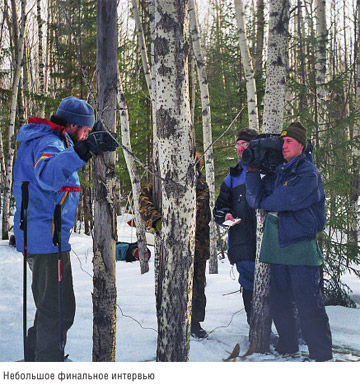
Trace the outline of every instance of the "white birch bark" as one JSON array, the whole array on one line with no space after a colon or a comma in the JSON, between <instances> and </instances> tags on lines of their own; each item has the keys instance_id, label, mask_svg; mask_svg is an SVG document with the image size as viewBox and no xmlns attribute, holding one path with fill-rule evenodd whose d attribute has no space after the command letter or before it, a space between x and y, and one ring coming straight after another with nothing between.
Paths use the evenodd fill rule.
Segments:
<instances>
[{"instance_id":1,"label":"white birch bark","mask_svg":"<svg viewBox=\"0 0 360 390\"><path fill-rule=\"evenodd\" d=\"M235 4L236 17L239 36L240 49L243 67L246 81L247 97L248 113L249 123L249 127L254 129L259 130L259 120L257 98L255 75L252 60L250 54L247 36L245 21L243 2L242 0L234 0Z\"/></svg>"},{"instance_id":2,"label":"white birch bark","mask_svg":"<svg viewBox=\"0 0 360 390\"><path fill-rule=\"evenodd\" d=\"M10 201L12 182L13 163L15 152L15 125L18 96L19 84L23 62L26 21L26 7L27 1L23 0L21 2L21 9L20 28L16 50L16 61L12 83L12 89L10 111L8 134L8 153L5 161L6 173L4 180L3 205L2 232L2 239L8 239L8 234L10 226L9 222L10 210ZM12 2L13 10L13 15L17 15L16 8L16 1ZM17 18L12 22L17 25Z\"/></svg>"},{"instance_id":3,"label":"white birch bark","mask_svg":"<svg viewBox=\"0 0 360 390\"><path fill-rule=\"evenodd\" d=\"M202 52L197 11L195 0L189 0L189 12L190 28L193 52L195 57L200 89L202 110L203 138L203 147L206 152L204 156L205 160L205 165L206 179L209 189L209 204L211 212L214 209L215 205L215 175L214 160L212 142L212 135L211 116L210 97L204 57ZM217 236L216 224L212 212L211 213L212 217L209 225L210 229L210 248L209 271L210 274L218 274L217 252L216 248Z\"/></svg>"},{"instance_id":4,"label":"white birch bark","mask_svg":"<svg viewBox=\"0 0 360 390\"><path fill-rule=\"evenodd\" d=\"M187 10L188 1L179 2L175 0L158 0L155 5L155 17L156 33L154 43L154 71L156 82L156 118L161 176L166 179L161 183L162 203L162 226L161 237L164 244L161 259L164 263L163 279L161 281L161 292L158 323L158 336L157 361L187 361L189 357L191 307L195 237L195 161L193 131L191 120L188 80L188 56L189 46L186 34L188 29Z\"/></svg>"},{"instance_id":5,"label":"white birch bark","mask_svg":"<svg viewBox=\"0 0 360 390\"><path fill-rule=\"evenodd\" d=\"M326 78L326 71L327 59L326 52L327 38L326 15L326 0L316 0L315 3L316 29L316 39L317 37L315 52L316 50L316 63L315 67L316 75L316 100L318 132L321 135L326 133L327 110L326 103L326 90L325 86ZM326 136L323 142L327 142Z\"/></svg>"},{"instance_id":6,"label":"white birch bark","mask_svg":"<svg viewBox=\"0 0 360 390\"><path fill-rule=\"evenodd\" d=\"M137 4L138 0L131 0L132 4L132 13L135 20L136 29L139 46L141 55L144 74L146 82L150 94L151 96L151 72L146 49L145 40L142 26L139 14L138 6Z\"/></svg>"},{"instance_id":7,"label":"white birch bark","mask_svg":"<svg viewBox=\"0 0 360 390\"><path fill-rule=\"evenodd\" d=\"M324 107L325 103L326 94L325 90L326 74L327 57L326 52L327 37L326 12L326 0L315 0L316 10L316 35L317 39L316 50L316 75L317 93L319 105ZM324 122L325 118L320 119Z\"/></svg>"},{"instance_id":8,"label":"white birch bark","mask_svg":"<svg viewBox=\"0 0 360 390\"><path fill-rule=\"evenodd\" d=\"M145 225L140 215L139 206L139 199L141 190L138 170L134 158L127 151L123 150L131 182L133 198L133 207L135 219L137 241L139 253L139 258L141 274L143 274L149 271L148 255L147 250L145 229ZM119 104L122 141L122 144L131 152L130 128L128 110L124 94L120 77L119 77L117 98L118 106Z\"/></svg>"},{"instance_id":9,"label":"white birch bark","mask_svg":"<svg viewBox=\"0 0 360 390\"><path fill-rule=\"evenodd\" d=\"M38 74L39 90L39 94L41 97L39 104L39 116L44 118L45 114L45 76L44 72L45 66L44 62L43 43L43 22L41 14L41 0L36 0L37 10L37 15L38 37L38 52L39 70Z\"/></svg>"},{"instance_id":10,"label":"white birch bark","mask_svg":"<svg viewBox=\"0 0 360 390\"><path fill-rule=\"evenodd\" d=\"M255 68L255 75L258 76L262 75L263 59L264 34L265 23L264 14L265 5L264 4L264 0L257 0L256 3L256 43L255 56L254 54L255 60L255 64L253 64Z\"/></svg>"},{"instance_id":11,"label":"white birch bark","mask_svg":"<svg viewBox=\"0 0 360 390\"><path fill-rule=\"evenodd\" d=\"M153 201L159 211L162 212L161 183L159 179L160 175L160 167L159 156L158 139L156 117L156 97L157 93L156 84L156 76L154 71L155 65L155 51L154 44L156 37L155 6L156 0L149 0L150 27L151 37L151 52L150 73L151 85L155 88L151 88L152 114L153 138L153 171L157 174L153 176ZM161 301L162 281L164 278L164 263L165 255L160 256L163 252L163 243L159 234L155 234L154 272L155 276L155 287L156 307L158 324L159 325Z\"/></svg>"},{"instance_id":12,"label":"white birch bark","mask_svg":"<svg viewBox=\"0 0 360 390\"><path fill-rule=\"evenodd\" d=\"M159 159L156 124L156 88L151 87L155 84L155 78L152 70L154 66L154 50L155 30L155 0L149 0L150 27L151 35L151 61L149 61L146 50L145 40L138 10L137 1L132 1L133 9L133 13L136 25L137 34L141 51L142 64L147 85L151 101L153 134L153 171L156 175L153 175L153 200L159 211L161 212L162 208L161 201L161 186L158 177L160 176ZM154 267L155 281L155 291L157 312L159 309L160 289L160 275L163 275L162 265L160 261L160 254L162 251L162 242L159 235L155 235Z\"/></svg>"},{"instance_id":13,"label":"white birch bark","mask_svg":"<svg viewBox=\"0 0 360 390\"><path fill-rule=\"evenodd\" d=\"M271 0L269 10L269 27L265 93L264 102L263 129L263 133L280 133L282 129L286 86L286 79L288 71L288 33L289 11L289 2L286 0ZM250 344L254 351L260 353L264 353L269 350L270 340L271 319L269 306L270 274L268 264L260 263L259 258L263 232L265 214L263 210L258 210L257 215L257 248L255 270L254 290L252 304L252 311L250 333Z\"/></svg>"}]
</instances>

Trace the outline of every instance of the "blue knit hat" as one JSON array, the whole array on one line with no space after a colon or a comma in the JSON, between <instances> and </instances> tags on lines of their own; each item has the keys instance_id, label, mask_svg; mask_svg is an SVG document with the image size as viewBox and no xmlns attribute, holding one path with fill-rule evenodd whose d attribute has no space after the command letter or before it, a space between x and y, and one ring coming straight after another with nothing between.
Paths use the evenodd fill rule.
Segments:
<instances>
[{"instance_id":1,"label":"blue knit hat","mask_svg":"<svg viewBox=\"0 0 360 390\"><path fill-rule=\"evenodd\" d=\"M94 114L94 108L85 101L72 96L64 98L60 104L56 114L60 116L69 124L77 125L81 126L92 127L95 121Z\"/></svg>"}]
</instances>

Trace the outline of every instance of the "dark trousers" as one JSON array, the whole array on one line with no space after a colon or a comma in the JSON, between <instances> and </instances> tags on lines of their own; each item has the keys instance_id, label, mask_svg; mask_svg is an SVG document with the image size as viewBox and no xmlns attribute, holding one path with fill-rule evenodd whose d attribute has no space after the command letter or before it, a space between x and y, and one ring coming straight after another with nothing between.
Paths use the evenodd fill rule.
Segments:
<instances>
[{"instance_id":1,"label":"dark trousers","mask_svg":"<svg viewBox=\"0 0 360 390\"><path fill-rule=\"evenodd\" d=\"M36 310L34 324L28 331L27 344L28 346L27 361L51 362L62 361L60 353L58 289L58 254L29 254L27 259L32 273L32 289ZM70 258L70 251L62 252L62 280L63 302L63 317L62 326L63 332L62 337L65 346L67 332L73 323L75 312L75 298L73 289L72 274Z\"/></svg>"},{"instance_id":2,"label":"dark trousers","mask_svg":"<svg viewBox=\"0 0 360 390\"><path fill-rule=\"evenodd\" d=\"M205 289L206 279L205 275L206 267L206 260L200 259L195 258L194 267L193 287L192 308L192 322L203 322L205 317L206 300Z\"/></svg>"},{"instance_id":3,"label":"dark trousers","mask_svg":"<svg viewBox=\"0 0 360 390\"><path fill-rule=\"evenodd\" d=\"M255 265L255 261L240 261L236 262L236 266L239 273L239 282L242 287L242 293L243 301L248 323L250 325L251 314L252 302L253 289L254 279Z\"/></svg>"},{"instance_id":4,"label":"dark trousers","mask_svg":"<svg viewBox=\"0 0 360 390\"><path fill-rule=\"evenodd\" d=\"M328 317L326 313L321 292L319 269L317 266L294 266L271 264L270 267L271 276L270 297L271 314L279 335L279 339L277 350L281 353L293 353L298 351L297 313L300 321L301 332L309 350L309 357L318 361L324 361L332 359L332 341Z\"/></svg>"}]
</instances>

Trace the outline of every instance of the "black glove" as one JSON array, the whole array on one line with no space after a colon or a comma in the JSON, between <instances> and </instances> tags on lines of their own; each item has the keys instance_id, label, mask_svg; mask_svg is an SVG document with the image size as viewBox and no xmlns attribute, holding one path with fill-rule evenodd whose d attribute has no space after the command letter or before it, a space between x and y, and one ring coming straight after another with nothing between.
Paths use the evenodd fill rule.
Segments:
<instances>
[{"instance_id":1,"label":"black glove","mask_svg":"<svg viewBox=\"0 0 360 390\"><path fill-rule=\"evenodd\" d=\"M93 127L86 140L80 142L75 145L74 149L83 160L87 162L93 154L101 154L107 152L114 152L119 145L119 142L116 133L103 130L103 127L100 121L97 121Z\"/></svg>"}]
</instances>

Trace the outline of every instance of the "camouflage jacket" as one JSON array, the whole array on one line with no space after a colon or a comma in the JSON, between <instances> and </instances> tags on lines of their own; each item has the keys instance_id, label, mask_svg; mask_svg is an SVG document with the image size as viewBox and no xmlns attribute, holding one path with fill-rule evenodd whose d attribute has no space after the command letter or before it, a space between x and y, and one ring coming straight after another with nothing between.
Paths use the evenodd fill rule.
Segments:
<instances>
[{"instance_id":1,"label":"camouflage jacket","mask_svg":"<svg viewBox=\"0 0 360 390\"><path fill-rule=\"evenodd\" d=\"M196 224L195 247L195 260L207 260L209 257L209 223L211 219L211 214L209 204L209 188L203 176L200 172L198 175L196 187ZM149 183L141 192L139 201L140 207L140 214L145 223L148 228L155 228L155 223L161 218L161 214L157 209L153 201L153 184Z\"/></svg>"}]
</instances>

